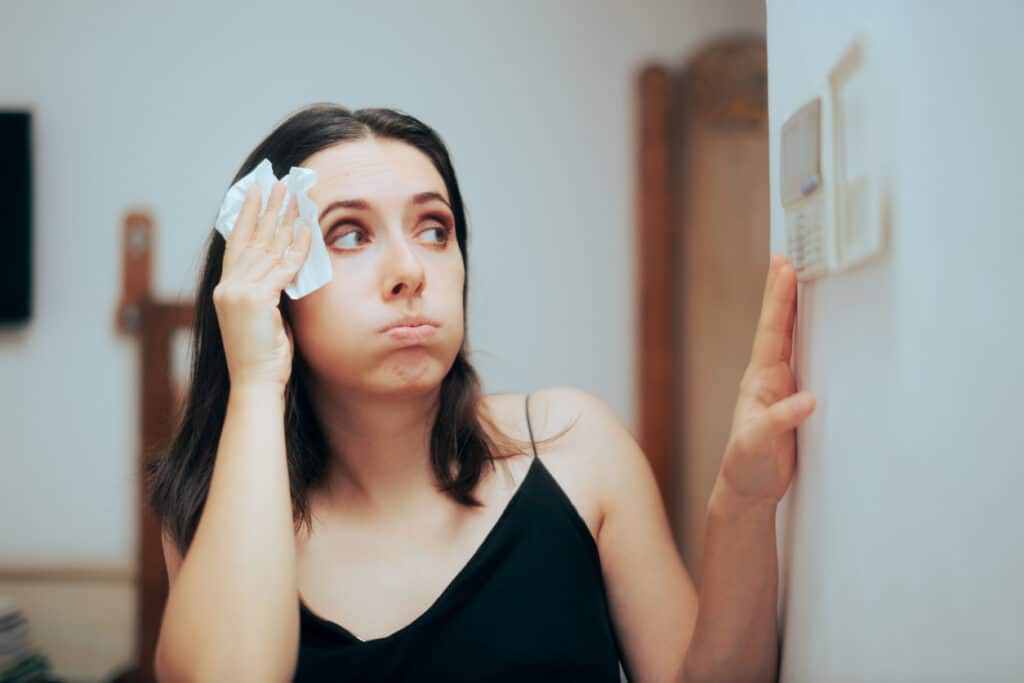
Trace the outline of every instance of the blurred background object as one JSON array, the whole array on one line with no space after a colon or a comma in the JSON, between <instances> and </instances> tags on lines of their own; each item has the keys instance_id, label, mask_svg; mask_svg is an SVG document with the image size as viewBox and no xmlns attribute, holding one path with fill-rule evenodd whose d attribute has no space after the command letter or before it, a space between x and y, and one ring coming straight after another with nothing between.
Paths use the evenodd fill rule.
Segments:
<instances>
[{"instance_id":1,"label":"blurred background object","mask_svg":"<svg viewBox=\"0 0 1024 683\"><path fill-rule=\"evenodd\" d=\"M638 249L637 436L659 479L682 556L696 584L700 586L706 505L730 431L738 386L749 359L768 267L768 165L767 67L764 40L756 35L713 41L681 65L652 64L639 75L637 93L639 160L636 188L638 215Z\"/></svg>"},{"instance_id":2,"label":"blurred background object","mask_svg":"<svg viewBox=\"0 0 1024 683\"><path fill-rule=\"evenodd\" d=\"M31 643L29 622L11 599L0 596L0 683L19 683L45 680L50 669L49 661L45 656L33 650Z\"/></svg>"},{"instance_id":3,"label":"blurred background object","mask_svg":"<svg viewBox=\"0 0 1024 683\"><path fill-rule=\"evenodd\" d=\"M0 111L0 178L3 202L0 202L0 222L4 227L4 247L0 252L0 326L7 329L28 321L31 315L32 292L31 288L32 280L31 273L32 179L31 150L32 114L30 110L18 111Z\"/></svg>"}]
</instances>

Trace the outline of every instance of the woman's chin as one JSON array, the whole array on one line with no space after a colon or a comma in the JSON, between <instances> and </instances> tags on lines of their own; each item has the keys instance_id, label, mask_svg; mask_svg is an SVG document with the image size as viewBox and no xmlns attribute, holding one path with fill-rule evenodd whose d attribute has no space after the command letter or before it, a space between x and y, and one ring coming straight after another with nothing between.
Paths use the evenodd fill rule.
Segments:
<instances>
[{"instance_id":1,"label":"woman's chin","mask_svg":"<svg viewBox=\"0 0 1024 683\"><path fill-rule=\"evenodd\" d=\"M331 391L365 393L380 396L415 396L437 391L454 364L459 349L438 345L420 345L389 349L384 353L362 354L356 359L354 352L344 364L341 360L320 363L316 373L319 383L333 387Z\"/></svg>"},{"instance_id":2,"label":"woman's chin","mask_svg":"<svg viewBox=\"0 0 1024 683\"><path fill-rule=\"evenodd\" d=\"M437 390L452 364L443 364L436 356L426 353L420 347L417 353L413 347L408 347L401 352L393 354L383 363L380 369L370 381L384 393L421 393Z\"/></svg>"}]
</instances>

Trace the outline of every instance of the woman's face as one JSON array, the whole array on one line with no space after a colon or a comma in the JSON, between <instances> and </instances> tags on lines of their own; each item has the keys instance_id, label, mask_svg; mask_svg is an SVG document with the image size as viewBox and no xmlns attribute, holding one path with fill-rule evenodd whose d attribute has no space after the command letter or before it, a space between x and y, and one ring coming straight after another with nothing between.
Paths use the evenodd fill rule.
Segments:
<instances>
[{"instance_id":1,"label":"woman's face","mask_svg":"<svg viewBox=\"0 0 1024 683\"><path fill-rule=\"evenodd\" d=\"M464 324L462 296L466 272L455 234L455 223L444 181L428 157L411 145L393 140L367 138L338 144L319 151L299 165L317 171L318 180L308 193L320 212L320 225L334 273L329 284L298 300L288 302L295 343L318 381L339 388L382 394L417 393L438 387L450 368L463 342ZM423 339L409 340L381 331L406 316L422 316L438 324Z\"/></svg>"}]
</instances>

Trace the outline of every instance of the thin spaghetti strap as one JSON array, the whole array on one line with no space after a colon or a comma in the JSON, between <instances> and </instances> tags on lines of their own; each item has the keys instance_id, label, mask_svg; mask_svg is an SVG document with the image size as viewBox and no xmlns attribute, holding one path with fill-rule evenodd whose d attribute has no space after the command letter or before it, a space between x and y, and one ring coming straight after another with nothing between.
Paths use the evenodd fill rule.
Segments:
<instances>
[{"instance_id":1,"label":"thin spaghetti strap","mask_svg":"<svg viewBox=\"0 0 1024 683\"><path fill-rule=\"evenodd\" d=\"M525 404L526 419L531 442L531 446L533 451L534 457L537 458L537 452L534 440L534 436L532 431L532 427L530 422L529 409L529 402L530 394L526 393Z\"/></svg>"}]
</instances>

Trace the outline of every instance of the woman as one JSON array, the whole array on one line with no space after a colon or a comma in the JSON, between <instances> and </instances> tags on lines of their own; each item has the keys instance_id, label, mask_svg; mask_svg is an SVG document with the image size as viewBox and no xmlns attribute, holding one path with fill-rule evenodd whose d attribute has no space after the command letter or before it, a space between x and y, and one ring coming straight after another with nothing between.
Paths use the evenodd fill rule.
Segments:
<instances>
[{"instance_id":1,"label":"woman","mask_svg":"<svg viewBox=\"0 0 1024 683\"><path fill-rule=\"evenodd\" d=\"M160 680L245 681L619 681L619 660L631 681L774 680L777 664L774 508L789 484L794 466L793 429L809 415L788 368L796 276L780 256L773 259L752 359L741 385L733 429L708 509L704 583L699 601L672 539L655 480L642 451L606 404L581 390L558 386L523 395L483 395L465 343L467 224L459 189L445 146L434 131L410 116L384 109L354 111L321 103L296 112L257 146L236 175L236 182L267 157L279 178L293 165L317 170L319 180L310 191L332 262L333 280L298 301L281 296L310 251L310 226L298 226L294 201L276 226L284 188L278 182L262 215L258 188L251 191L228 241L213 231L198 294L191 383L174 444L149 470L153 506L162 522L170 589L157 648L156 667Z\"/></svg>"}]
</instances>

